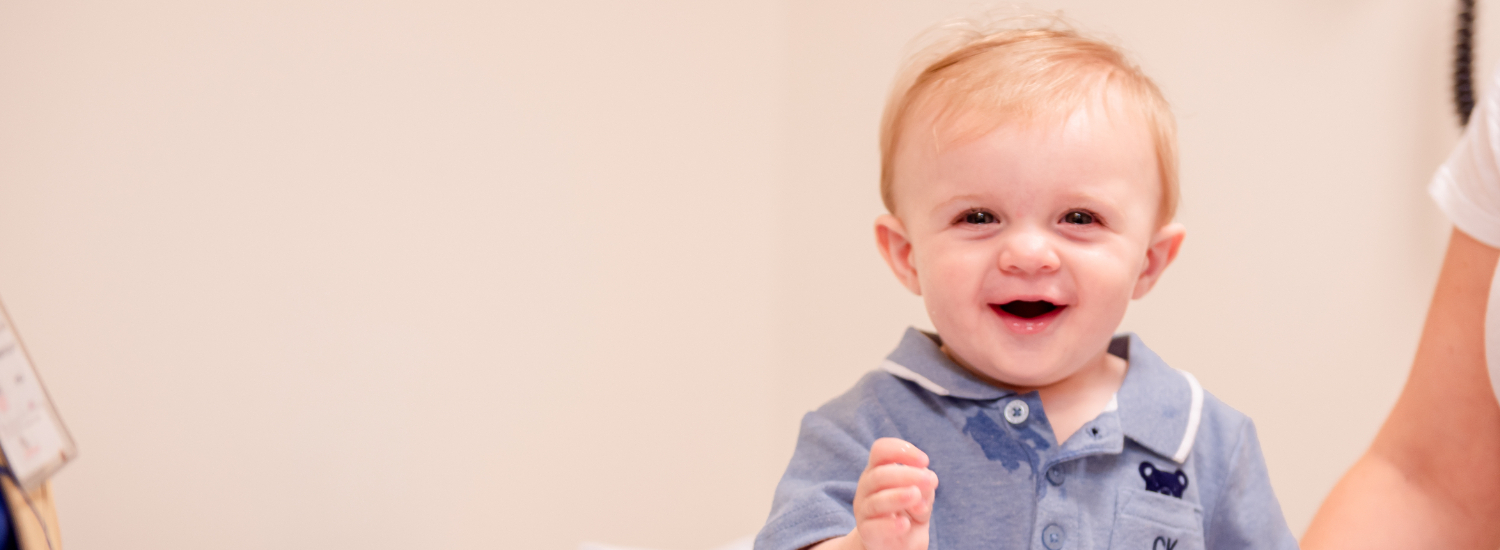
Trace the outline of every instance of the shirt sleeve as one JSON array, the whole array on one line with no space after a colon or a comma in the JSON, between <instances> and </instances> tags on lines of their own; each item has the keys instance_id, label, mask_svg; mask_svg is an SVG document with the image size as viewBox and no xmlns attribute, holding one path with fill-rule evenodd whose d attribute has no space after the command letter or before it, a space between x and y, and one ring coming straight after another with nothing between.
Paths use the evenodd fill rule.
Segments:
<instances>
[{"instance_id":1,"label":"shirt sleeve","mask_svg":"<svg viewBox=\"0 0 1500 550\"><path fill-rule=\"evenodd\" d=\"M880 408L877 403L853 402L842 398L804 416L793 457L776 489L770 516L754 542L754 550L797 550L827 539L845 535L855 528L852 503L859 478L867 462L871 446L877 438L894 434L887 417L872 409Z\"/></svg>"},{"instance_id":2,"label":"shirt sleeve","mask_svg":"<svg viewBox=\"0 0 1500 550\"><path fill-rule=\"evenodd\" d=\"M1500 248L1500 151L1496 151L1500 144L1500 73L1497 73L1497 80L1475 108L1465 133L1445 163L1438 169L1429 186L1429 191L1439 207L1460 230L1491 247Z\"/></svg>"},{"instance_id":3,"label":"shirt sleeve","mask_svg":"<svg viewBox=\"0 0 1500 550\"><path fill-rule=\"evenodd\" d=\"M1205 539L1207 548L1211 550L1254 549L1274 549L1297 550L1298 544L1286 523L1278 501L1274 494L1253 423L1246 421L1241 429L1235 449L1230 457L1228 474L1215 511L1210 521Z\"/></svg>"}]
</instances>

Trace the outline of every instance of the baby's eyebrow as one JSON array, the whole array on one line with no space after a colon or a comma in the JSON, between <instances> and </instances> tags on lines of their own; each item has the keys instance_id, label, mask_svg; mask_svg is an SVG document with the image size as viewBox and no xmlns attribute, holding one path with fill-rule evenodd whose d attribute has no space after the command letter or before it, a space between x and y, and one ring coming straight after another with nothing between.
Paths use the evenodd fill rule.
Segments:
<instances>
[{"instance_id":1,"label":"baby's eyebrow","mask_svg":"<svg viewBox=\"0 0 1500 550\"><path fill-rule=\"evenodd\" d=\"M1114 208L1118 207L1118 201L1106 196L1083 192L1075 192L1069 194L1066 198L1067 201L1072 203L1095 204L1110 208Z\"/></svg>"},{"instance_id":2,"label":"baby's eyebrow","mask_svg":"<svg viewBox=\"0 0 1500 550\"><path fill-rule=\"evenodd\" d=\"M950 198L939 203L934 210L941 211L950 209L957 203L982 203L987 197L977 194L967 194Z\"/></svg>"}]
</instances>

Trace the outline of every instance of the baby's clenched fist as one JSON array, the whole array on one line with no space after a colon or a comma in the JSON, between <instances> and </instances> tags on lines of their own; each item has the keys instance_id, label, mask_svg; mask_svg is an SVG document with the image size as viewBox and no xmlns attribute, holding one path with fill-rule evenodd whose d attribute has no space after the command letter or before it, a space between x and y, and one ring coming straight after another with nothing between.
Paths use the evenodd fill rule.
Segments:
<instances>
[{"instance_id":1,"label":"baby's clenched fist","mask_svg":"<svg viewBox=\"0 0 1500 550\"><path fill-rule=\"evenodd\" d=\"M935 489L938 484L937 475L927 468L929 460L926 454L906 441L894 438L881 438L872 445L867 466L859 480L853 503L856 529L845 536L816 545L817 550L925 550L928 546L928 536Z\"/></svg>"}]
</instances>

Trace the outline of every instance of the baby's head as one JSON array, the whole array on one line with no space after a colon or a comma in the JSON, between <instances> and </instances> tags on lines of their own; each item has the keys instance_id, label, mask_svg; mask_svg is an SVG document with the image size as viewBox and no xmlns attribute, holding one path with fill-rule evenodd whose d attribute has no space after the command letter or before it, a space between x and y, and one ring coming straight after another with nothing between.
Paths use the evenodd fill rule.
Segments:
<instances>
[{"instance_id":1,"label":"baby's head","mask_svg":"<svg viewBox=\"0 0 1500 550\"><path fill-rule=\"evenodd\" d=\"M947 41L912 59L890 98L882 128L882 196L889 213L876 220L877 240L887 261L904 286L923 298L931 319L953 359L993 382L1020 389L1050 386L1103 363L1108 343L1130 300L1144 296L1175 256L1185 232L1172 221L1177 195L1175 124L1168 106L1157 87L1115 48L1065 29L955 30L950 26Z\"/></svg>"}]
</instances>

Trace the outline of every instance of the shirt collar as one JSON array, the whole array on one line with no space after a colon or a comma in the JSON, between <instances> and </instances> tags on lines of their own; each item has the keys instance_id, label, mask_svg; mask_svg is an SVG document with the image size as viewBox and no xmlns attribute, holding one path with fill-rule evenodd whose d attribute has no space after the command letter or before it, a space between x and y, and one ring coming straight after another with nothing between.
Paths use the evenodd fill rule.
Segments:
<instances>
[{"instance_id":1,"label":"shirt collar","mask_svg":"<svg viewBox=\"0 0 1500 550\"><path fill-rule=\"evenodd\" d=\"M925 333L915 328L908 328L896 349L889 354L882 365L883 369L896 376L913 382L930 392L939 395L974 400L990 400L1016 394L1015 392L993 386L981 380L964 368L954 362L940 349L941 340L937 335Z\"/></svg>"},{"instance_id":2,"label":"shirt collar","mask_svg":"<svg viewBox=\"0 0 1500 550\"><path fill-rule=\"evenodd\" d=\"M1115 336L1110 345L1110 353L1127 358L1129 367L1117 397L1122 430L1125 436L1161 455L1180 463L1184 462L1190 453L1199 427L1204 398L1203 391L1195 377L1189 373L1172 368L1146 346L1136 333Z\"/></svg>"},{"instance_id":3,"label":"shirt collar","mask_svg":"<svg viewBox=\"0 0 1500 550\"><path fill-rule=\"evenodd\" d=\"M1109 346L1109 353L1127 359L1129 366L1125 378L1114 400L1123 435L1154 452L1180 463L1186 460L1192 448L1201 417L1203 394L1201 387L1191 374L1171 368L1132 332L1113 337ZM933 394L971 400L992 400L1014 395L1014 391L996 387L984 382L949 358L940 350L941 340L937 337L909 327L897 348L887 356L881 367L893 375L912 382Z\"/></svg>"}]
</instances>

